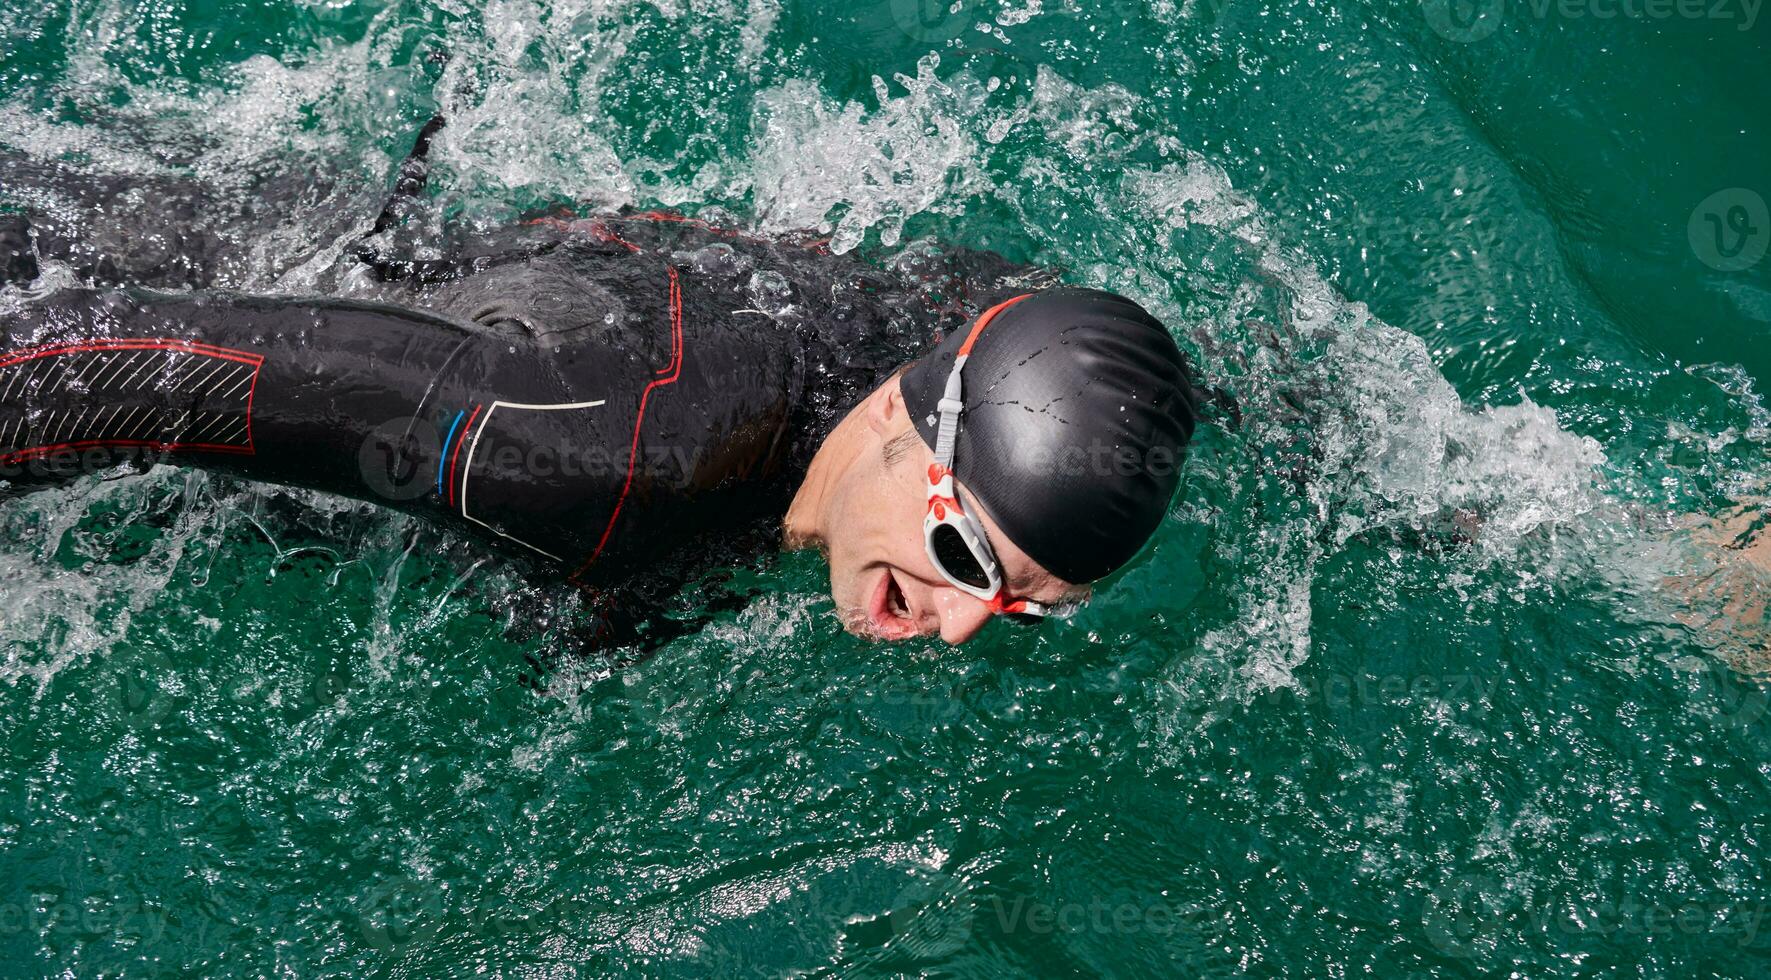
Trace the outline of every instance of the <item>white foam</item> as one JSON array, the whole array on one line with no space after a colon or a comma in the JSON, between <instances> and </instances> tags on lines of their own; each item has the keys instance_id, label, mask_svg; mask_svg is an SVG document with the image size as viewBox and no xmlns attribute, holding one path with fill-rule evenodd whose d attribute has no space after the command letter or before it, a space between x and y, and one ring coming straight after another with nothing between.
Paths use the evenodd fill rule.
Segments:
<instances>
[{"instance_id":1,"label":"white foam","mask_svg":"<svg viewBox=\"0 0 1771 980\"><path fill-rule=\"evenodd\" d=\"M8 601L0 617L0 682L14 684L26 678L35 679L37 698L45 694L55 673L77 659L106 653L126 634L134 617L168 587L190 543L202 538L198 521L183 513L168 533L156 537L145 555L125 565L96 568L87 563L67 568L60 557L66 549L74 554L104 552L104 541L86 541L76 527L93 507L114 507L126 514L142 515L152 506L156 490L163 492L180 478L168 470L149 480L84 481L61 496L37 495L8 502L0 520L7 546L0 550L0 582ZM187 484L187 495L196 484Z\"/></svg>"},{"instance_id":2,"label":"white foam","mask_svg":"<svg viewBox=\"0 0 1771 980\"><path fill-rule=\"evenodd\" d=\"M898 244L906 219L923 212L956 212L959 205L981 187L977 141L963 124L980 106L983 94L976 86L952 87L935 74L939 59L931 54L918 61L916 76L894 75L903 95L894 95L886 80L874 77L875 108L828 99L810 80L798 80L758 94L753 118L748 180L757 218L765 229L781 232L813 228L832 236L831 249L839 253L854 249L872 229L886 246Z\"/></svg>"},{"instance_id":3,"label":"white foam","mask_svg":"<svg viewBox=\"0 0 1771 980\"><path fill-rule=\"evenodd\" d=\"M752 77L766 50L767 43L777 24L781 11L779 0L748 0L744 21L740 31L739 66L752 71Z\"/></svg>"}]
</instances>

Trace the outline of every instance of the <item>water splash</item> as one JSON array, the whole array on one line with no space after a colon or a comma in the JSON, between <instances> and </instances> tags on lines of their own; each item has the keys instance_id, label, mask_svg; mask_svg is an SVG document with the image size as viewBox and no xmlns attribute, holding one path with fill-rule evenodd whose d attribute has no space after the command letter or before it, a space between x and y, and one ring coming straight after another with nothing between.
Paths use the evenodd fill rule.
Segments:
<instances>
[{"instance_id":1,"label":"water splash","mask_svg":"<svg viewBox=\"0 0 1771 980\"><path fill-rule=\"evenodd\" d=\"M764 228L780 232L812 227L832 237L830 248L839 253L854 250L873 229L884 246L898 245L907 219L926 212L958 213L961 204L984 187L975 164L979 148L967 125L983 99L975 86L956 86L936 77L938 57L931 54L918 61L916 76L893 76L906 93L895 97L884 79L873 79L877 108L871 111L856 102L840 104L823 96L814 82L801 79L757 95L748 178L757 216Z\"/></svg>"}]
</instances>

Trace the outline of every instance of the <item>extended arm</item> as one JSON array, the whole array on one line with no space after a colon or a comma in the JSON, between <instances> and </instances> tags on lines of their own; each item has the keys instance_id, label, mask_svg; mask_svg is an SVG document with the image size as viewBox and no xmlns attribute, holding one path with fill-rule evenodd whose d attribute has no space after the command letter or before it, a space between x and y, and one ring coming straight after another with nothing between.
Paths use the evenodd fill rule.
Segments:
<instances>
[{"instance_id":1,"label":"extended arm","mask_svg":"<svg viewBox=\"0 0 1771 980\"><path fill-rule=\"evenodd\" d=\"M37 275L37 259L65 264L82 281L98 285L129 285L163 289L189 289L242 284L265 273L250 244L255 236L271 233L292 214L325 215L312 206L330 192L328 181L311 173L264 181L252 194L229 199L199 182L175 177L82 172L60 162L45 161L0 149L0 211L12 212L0 216L0 284L28 282ZM323 240L328 228L312 229ZM23 244L24 255L8 259ZM344 221L345 215L322 220Z\"/></svg>"},{"instance_id":2,"label":"extended arm","mask_svg":"<svg viewBox=\"0 0 1771 980\"><path fill-rule=\"evenodd\" d=\"M61 291L0 318L0 477L16 488L38 486L127 461L168 457L245 476L395 504L416 503L399 481L401 472L436 466L435 447L421 439L399 448L377 469L363 448L390 420L419 417L449 362L476 339L466 327L413 311L338 301L248 298L224 294L173 296L137 292Z\"/></svg>"},{"instance_id":3,"label":"extended arm","mask_svg":"<svg viewBox=\"0 0 1771 980\"><path fill-rule=\"evenodd\" d=\"M39 274L39 259L66 263L84 283L171 289L195 289L242 285L265 272L253 266L251 239L298 214L322 226L305 229L316 242L325 242L355 226L363 230L347 252L385 278L398 278L424 265L401 255L402 249L386 239L418 203L428 175L427 153L444 120L437 116L422 127L395 177L393 188L372 225L365 226L360 211L314 206L339 192L339 181L312 169L298 168L261 180L250 195L226 196L198 181L178 177L91 173L0 148L0 213L0 238L0 285L29 282Z\"/></svg>"}]
</instances>

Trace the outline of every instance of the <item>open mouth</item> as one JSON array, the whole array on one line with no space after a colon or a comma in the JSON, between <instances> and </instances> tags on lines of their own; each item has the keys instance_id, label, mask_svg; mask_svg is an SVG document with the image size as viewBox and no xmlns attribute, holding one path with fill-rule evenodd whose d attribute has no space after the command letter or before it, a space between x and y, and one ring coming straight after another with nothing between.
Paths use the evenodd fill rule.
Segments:
<instances>
[{"instance_id":1,"label":"open mouth","mask_svg":"<svg viewBox=\"0 0 1771 980\"><path fill-rule=\"evenodd\" d=\"M915 635L917 630L906 599L891 570L886 568L882 573L873 595L869 610L869 618L876 633L885 639L900 639Z\"/></svg>"}]
</instances>

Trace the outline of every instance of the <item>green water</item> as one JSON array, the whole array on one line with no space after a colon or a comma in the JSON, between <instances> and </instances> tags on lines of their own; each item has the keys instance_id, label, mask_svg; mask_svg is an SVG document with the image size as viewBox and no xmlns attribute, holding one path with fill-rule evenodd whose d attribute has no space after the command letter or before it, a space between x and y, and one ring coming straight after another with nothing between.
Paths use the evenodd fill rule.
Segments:
<instances>
[{"instance_id":1,"label":"green water","mask_svg":"<svg viewBox=\"0 0 1771 980\"><path fill-rule=\"evenodd\" d=\"M733 0L666 3L11 0L0 11L0 143L103 171L192 175L226 198L276 175L323 174L334 208L367 215L418 124L444 110L435 193L455 220L494 222L539 201L721 206L766 229L825 224L841 243L884 258L922 235L991 247L1139 297L1245 405L1243 427L1204 435L1181 503L1152 548L1080 617L1030 634L997 629L960 651L927 642L871 647L839 633L816 560L799 555L753 571L770 596L626 670L572 656L539 675L527 658L570 646L571 598L424 526L346 502L165 470L0 504L0 974L326 976L932 974L1362 976L1762 976L1771 957L1771 711L1739 631L1700 625L1716 611L1664 582L1711 571L1704 549L1661 515L1715 511L1762 490L1770 469L1771 275L1764 201L1771 196L1771 31L1748 8L1586 5L1123 0L812 4ZM255 290L302 290L325 260L318 212L236 230ZM1446 533L1458 510L1482 515L1474 542Z\"/></svg>"}]
</instances>

